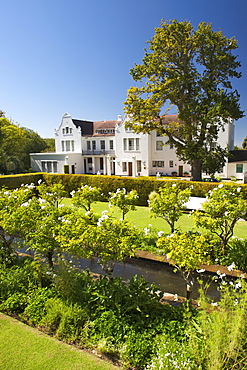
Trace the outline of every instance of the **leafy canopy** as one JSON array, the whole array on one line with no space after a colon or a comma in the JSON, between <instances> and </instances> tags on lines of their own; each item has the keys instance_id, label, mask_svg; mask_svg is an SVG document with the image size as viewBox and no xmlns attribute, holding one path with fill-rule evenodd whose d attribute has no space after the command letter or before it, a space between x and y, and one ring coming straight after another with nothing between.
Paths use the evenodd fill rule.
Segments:
<instances>
[{"instance_id":1,"label":"leafy canopy","mask_svg":"<svg viewBox=\"0 0 247 370\"><path fill-rule=\"evenodd\" d=\"M210 146L216 142L220 128L224 129L225 124L229 122L229 118L238 119L244 115L239 106L239 95L236 90L232 91L232 86L231 82L233 78L240 78L242 74L237 71L240 64L232 53L237 47L237 41L233 38L224 37L221 31L213 31L212 24L200 23L195 31L190 21L180 22L173 20L169 22L162 21L160 27L155 29L155 34L149 42L150 51L145 50L145 55L140 65L136 65L129 71L135 82L139 81L140 85L132 87L128 90L125 105L125 111L129 117L127 125L131 127L137 132L148 133L153 130L168 136L168 142L175 145L178 157L192 165L192 173L193 179L201 180L202 165L210 153ZM178 113L177 121L172 122L162 113L167 106L176 106ZM216 145L215 152L220 148Z\"/></svg>"},{"instance_id":2,"label":"leafy canopy","mask_svg":"<svg viewBox=\"0 0 247 370\"><path fill-rule=\"evenodd\" d=\"M157 191L159 192L151 192L149 196L149 206L152 216L156 217L160 217L164 219L169 225L172 233L174 232L175 226L175 222L177 222L182 215L182 213L185 209L185 204L189 199L191 192L189 188L182 190L175 184L167 184L167 185Z\"/></svg>"},{"instance_id":3,"label":"leafy canopy","mask_svg":"<svg viewBox=\"0 0 247 370\"><path fill-rule=\"evenodd\" d=\"M237 187L233 185L225 185L221 184L209 192L207 199L202 206L204 212L198 211L191 213L197 227L201 227L205 228L220 238L222 245L222 251L225 251L228 241L232 237L235 225L238 220L246 216L247 203L241 191L241 187Z\"/></svg>"}]
</instances>

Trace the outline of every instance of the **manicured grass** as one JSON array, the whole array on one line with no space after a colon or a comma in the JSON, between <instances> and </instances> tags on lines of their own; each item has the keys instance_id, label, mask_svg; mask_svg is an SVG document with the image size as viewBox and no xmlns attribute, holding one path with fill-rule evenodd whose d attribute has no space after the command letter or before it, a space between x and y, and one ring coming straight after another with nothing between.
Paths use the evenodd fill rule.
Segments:
<instances>
[{"instance_id":1,"label":"manicured grass","mask_svg":"<svg viewBox=\"0 0 247 370\"><path fill-rule=\"evenodd\" d=\"M131 211L126 215L126 219L127 219L134 223L138 228L150 227L147 225L151 225L159 230L169 233L170 229L168 225L165 221L160 218L151 218L149 208L142 206L143 207L138 206L136 211ZM193 221L186 212L178 221L175 226L177 228L179 227L182 231L186 231L191 230L196 228ZM116 209L108 209L108 202L97 202L92 205L92 207L95 212L100 214L103 210L108 210L111 215L117 218L121 218L121 213ZM234 229L234 235L242 238L247 239L247 221L238 221ZM71 200L69 199L65 199L63 204L70 204ZM205 232L205 229L200 229L201 232Z\"/></svg>"},{"instance_id":2,"label":"manicured grass","mask_svg":"<svg viewBox=\"0 0 247 370\"><path fill-rule=\"evenodd\" d=\"M84 351L72 347L40 332L36 329L31 328L16 320L0 313L0 370L39 370L37 369L47 370L116 370L120 368L102 360Z\"/></svg>"}]
</instances>

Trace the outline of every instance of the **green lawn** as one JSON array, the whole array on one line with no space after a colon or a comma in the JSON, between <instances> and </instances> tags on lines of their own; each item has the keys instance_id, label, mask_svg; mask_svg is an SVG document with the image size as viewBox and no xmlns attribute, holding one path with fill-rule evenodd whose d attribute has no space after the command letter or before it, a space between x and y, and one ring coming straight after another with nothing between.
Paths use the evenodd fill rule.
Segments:
<instances>
[{"instance_id":1,"label":"green lawn","mask_svg":"<svg viewBox=\"0 0 247 370\"><path fill-rule=\"evenodd\" d=\"M72 347L40 332L36 329L31 328L16 320L0 313L0 370L37 370L35 369L49 370L116 370L120 368L102 360L84 351Z\"/></svg>"},{"instance_id":2,"label":"green lawn","mask_svg":"<svg viewBox=\"0 0 247 370\"><path fill-rule=\"evenodd\" d=\"M150 218L150 212L148 207L141 206L143 207L138 206L136 211L131 211L126 215L126 219L130 220L132 222L139 228L149 227L147 225L151 225L159 230L163 230L166 234L170 230L168 225L165 221L160 218ZM93 204L92 208L96 213L100 213L104 210L108 210L114 217L120 218L121 214L118 210L114 209L114 210L108 208L108 202L98 202ZM191 230L195 227L192 219L185 213L179 220L175 226L180 228L182 231L186 231ZM242 238L247 239L247 222L243 221L238 221L234 229L234 235ZM70 204L71 200L69 199L65 199L63 204ZM199 230L202 232L205 230L201 229Z\"/></svg>"}]
</instances>

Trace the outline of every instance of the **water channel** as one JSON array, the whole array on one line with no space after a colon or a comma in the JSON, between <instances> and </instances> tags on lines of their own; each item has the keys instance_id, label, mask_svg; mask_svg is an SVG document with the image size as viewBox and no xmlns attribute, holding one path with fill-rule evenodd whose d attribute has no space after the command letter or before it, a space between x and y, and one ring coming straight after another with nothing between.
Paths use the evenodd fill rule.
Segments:
<instances>
[{"instance_id":1,"label":"water channel","mask_svg":"<svg viewBox=\"0 0 247 370\"><path fill-rule=\"evenodd\" d=\"M180 272L174 272L174 267L166 263L143 258L128 258L125 263L116 263L114 268L113 275L115 277L121 277L124 281L128 281L135 275L144 277L147 282L153 283L162 291L167 293L176 294L179 296L186 297L186 283ZM216 301L219 299L219 292L217 289L217 284L212 281L213 274L205 272L201 274L195 273L195 282L192 297L194 299L198 298L198 291L199 285L196 280L200 277L205 283L210 282L211 283L207 291L207 294ZM76 267L83 269L88 269L92 272L97 274L106 275L97 261L97 258L92 258L90 259L76 259L75 262ZM24 248L18 251L32 255L32 251L28 251Z\"/></svg>"},{"instance_id":2,"label":"water channel","mask_svg":"<svg viewBox=\"0 0 247 370\"><path fill-rule=\"evenodd\" d=\"M186 284L180 272L174 273L174 268L167 263L140 258L128 258L125 263L116 263L114 268L113 275L115 277L122 277L124 281L128 281L135 275L144 277L147 282L154 283L162 291L173 294L177 294L182 297L186 297ZM219 292L217 289L217 284L211 281L213 274L207 273L199 274L195 272L195 280L200 277L205 282L210 281L211 283L207 293L209 296L215 300L219 300ZM87 259L78 259L78 267L84 269L88 268L91 271L95 273L104 275L104 272L95 258ZM198 298L198 292L199 284L195 281L194 290L191 297L195 299Z\"/></svg>"}]
</instances>

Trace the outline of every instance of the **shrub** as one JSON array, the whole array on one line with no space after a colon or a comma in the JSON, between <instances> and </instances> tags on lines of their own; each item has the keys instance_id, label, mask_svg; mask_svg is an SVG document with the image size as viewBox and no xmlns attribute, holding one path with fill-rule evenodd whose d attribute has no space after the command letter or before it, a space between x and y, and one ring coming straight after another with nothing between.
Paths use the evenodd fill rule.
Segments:
<instances>
[{"instance_id":1,"label":"shrub","mask_svg":"<svg viewBox=\"0 0 247 370\"><path fill-rule=\"evenodd\" d=\"M236 237L232 237L229 241L228 244L228 248L226 254L220 257L219 263L226 266L232 265L233 262L235 266L235 267L240 270L244 272L247 272L247 240Z\"/></svg>"},{"instance_id":2,"label":"shrub","mask_svg":"<svg viewBox=\"0 0 247 370\"><path fill-rule=\"evenodd\" d=\"M82 329L88 318L88 314L87 311L76 304L69 304L64 302L58 298L49 298L45 304L45 308L46 314L40 322L40 324L46 333L54 335L58 338L64 340L68 342L75 342L79 341Z\"/></svg>"},{"instance_id":3,"label":"shrub","mask_svg":"<svg viewBox=\"0 0 247 370\"><path fill-rule=\"evenodd\" d=\"M45 316L46 312L45 308L46 302L49 299L54 295L54 291L52 289L44 288L39 287L39 288L32 292L32 293L28 301L28 304L24 311L24 312L21 316L21 318L25 320L29 323L33 325L38 326L43 317Z\"/></svg>"}]
</instances>

